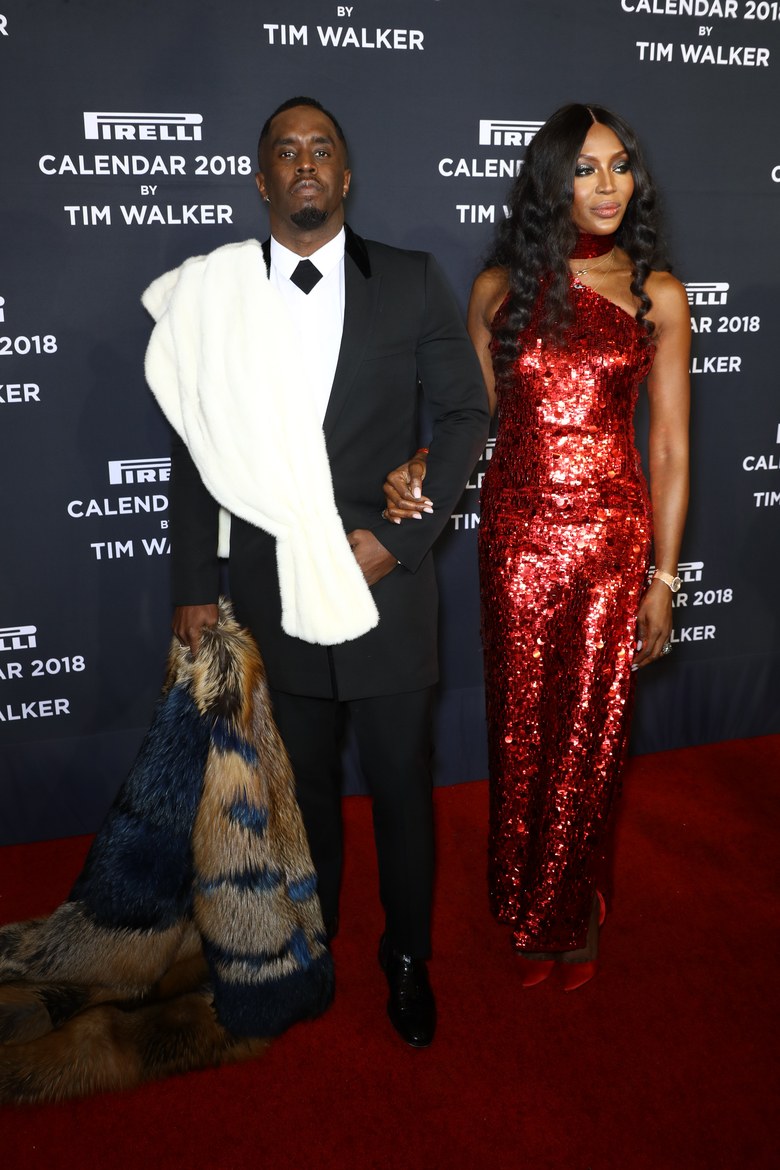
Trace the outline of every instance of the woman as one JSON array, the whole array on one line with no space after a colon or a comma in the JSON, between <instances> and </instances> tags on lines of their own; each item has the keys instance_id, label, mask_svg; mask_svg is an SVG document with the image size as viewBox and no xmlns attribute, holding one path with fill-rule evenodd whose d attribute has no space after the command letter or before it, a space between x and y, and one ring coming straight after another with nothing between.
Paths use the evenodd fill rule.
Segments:
<instances>
[{"instance_id":1,"label":"woman","mask_svg":"<svg viewBox=\"0 0 780 1170\"><path fill-rule=\"evenodd\" d=\"M512 925L514 945L525 960L523 986L540 984L557 966L565 989L581 986L594 975L604 904L600 891L606 838L628 744L633 674L671 650L672 600L688 494L689 312L684 287L668 273L658 253L655 192L634 134L622 119L599 106L569 105L557 111L536 135L510 197L510 216L501 227L487 265L474 283L469 308L469 329L484 371L491 407L499 412L498 438L482 491L479 545L491 789L489 885L492 908L499 919ZM432 506L420 493L414 462L387 480L388 518L398 521ZM646 377L650 404L650 499L633 442L633 416L639 385ZM651 541L656 569L648 585Z\"/></svg>"}]
</instances>

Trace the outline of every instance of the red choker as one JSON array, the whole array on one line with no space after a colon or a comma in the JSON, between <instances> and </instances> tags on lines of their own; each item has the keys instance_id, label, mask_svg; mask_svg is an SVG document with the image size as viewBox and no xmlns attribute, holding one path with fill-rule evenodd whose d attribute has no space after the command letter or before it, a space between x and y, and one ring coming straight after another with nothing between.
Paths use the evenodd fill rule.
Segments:
<instances>
[{"instance_id":1,"label":"red choker","mask_svg":"<svg viewBox=\"0 0 780 1170\"><path fill-rule=\"evenodd\" d=\"M577 242L571 254L571 259L583 260L594 259L611 251L615 245L614 235L596 235L580 232Z\"/></svg>"}]
</instances>

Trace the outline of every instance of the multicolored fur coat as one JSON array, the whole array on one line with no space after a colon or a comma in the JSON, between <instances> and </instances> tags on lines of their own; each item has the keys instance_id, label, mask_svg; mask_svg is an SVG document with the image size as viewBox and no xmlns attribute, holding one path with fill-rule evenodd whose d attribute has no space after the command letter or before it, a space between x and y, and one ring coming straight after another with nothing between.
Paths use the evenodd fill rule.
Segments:
<instances>
[{"instance_id":1,"label":"multicolored fur coat","mask_svg":"<svg viewBox=\"0 0 780 1170\"><path fill-rule=\"evenodd\" d=\"M262 660L253 641L222 601L218 626L205 632L196 658L173 639L163 694L134 767L117 796L67 900L49 917L0 927L0 1102L53 1100L132 1086L176 1072L250 1058L295 1021L320 1014L331 1000L333 980L309 850L295 796L291 766L271 715Z\"/></svg>"}]
</instances>

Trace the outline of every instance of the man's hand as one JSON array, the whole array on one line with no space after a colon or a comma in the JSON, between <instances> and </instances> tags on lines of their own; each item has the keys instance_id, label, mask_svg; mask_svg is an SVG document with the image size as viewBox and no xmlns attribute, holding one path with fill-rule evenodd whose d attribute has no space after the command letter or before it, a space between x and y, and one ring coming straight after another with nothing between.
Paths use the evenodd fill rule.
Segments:
<instances>
[{"instance_id":1,"label":"man's hand","mask_svg":"<svg viewBox=\"0 0 780 1170\"><path fill-rule=\"evenodd\" d=\"M172 621L172 629L174 634L182 644L189 647L192 654L196 655L199 647L201 632L204 627L212 628L218 624L218 606L214 604L180 606L175 608Z\"/></svg>"},{"instance_id":2,"label":"man's hand","mask_svg":"<svg viewBox=\"0 0 780 1170\"><path fill-rule=\"evenodd\" d=\"M379 541L371 531L358 528L347 535L348 542L369 586L374 585L397 566L397 560Z\"/></svg>"},{"instance_id":3,"label":"man's hand","mask_svg":"<svg viewBox=\"0 0 780 1170\"><path fill-rule=\"evenodd\" d=\"M382 487L386 498L385 518L397 524L408 518L421 519L423 511L429 513L433 512L432 502L422 494L422 485L427 469L426 454L419 450L409 461L389 473Z\"/></svg>"}]
</instances>

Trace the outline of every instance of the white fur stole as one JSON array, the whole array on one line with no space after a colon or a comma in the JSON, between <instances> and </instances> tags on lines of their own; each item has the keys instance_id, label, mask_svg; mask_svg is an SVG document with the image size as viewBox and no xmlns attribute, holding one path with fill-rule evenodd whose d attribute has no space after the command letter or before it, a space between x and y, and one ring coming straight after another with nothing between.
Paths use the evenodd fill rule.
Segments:
<instances>
[{"instance_id":1,"label":"white fur stole","mask_svg":"<svg viewBox=\"0 0 780 1170\"><path fill-rule=\"evenodd\" d=\"M295 387L306 371L299 369L292 325L286 306L269 281L260 243L253 240L221 247L205 256L194 257L154 281L143 294L142 302L156 322L144 360L147 381L167 419L186 444L207 489L224 508L276 537L283 628L287 634L313 643L336 644L362 635L378 623L376 606L347 541L336 507L323 432L313 415L303 408Z\"/></svg>"}]
</instances>

